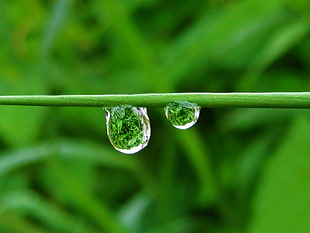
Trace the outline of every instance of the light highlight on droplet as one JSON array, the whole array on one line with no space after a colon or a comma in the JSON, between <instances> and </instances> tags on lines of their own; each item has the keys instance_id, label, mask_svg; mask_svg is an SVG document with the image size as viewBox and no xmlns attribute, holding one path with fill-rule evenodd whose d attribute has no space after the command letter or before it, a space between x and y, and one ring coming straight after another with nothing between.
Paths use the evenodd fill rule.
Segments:
<instances>
[{"instance_id":1,"label":"light highlight on droplet","mask_svg":"<svg viewBox=\"0 0 310 233\"><path fill-rule=\"evenodd\" d=\"M176 101L169 103L165 108L165 114L167 118L175 128L182 129L187 129L193 126L197 121L199 117L200 112L200 108L197 104L186 101Z\"/></svg>"},{"instance_id":2,"label":"light highlight on droplet","mask_svg":"<svg viewBox=\"0 0 310 233\"><path fill-rule=\"evenodd\" d=\"M107 133L109 139L114 148L119 151L126 154L133 154L141 150L146 147L149 141L151 133L151 130L149 118L147 114L147 109L142 107L134 107L130 105L121 105L116 107L110 108L105 108L106 113L106 117Z\"/></svg>"}]
</instances>

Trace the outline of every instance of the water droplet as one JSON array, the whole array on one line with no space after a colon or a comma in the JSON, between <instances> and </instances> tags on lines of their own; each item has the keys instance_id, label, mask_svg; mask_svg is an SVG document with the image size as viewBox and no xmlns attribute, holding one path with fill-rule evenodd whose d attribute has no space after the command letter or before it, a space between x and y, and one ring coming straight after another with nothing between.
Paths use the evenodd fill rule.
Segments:
<instances>
[{"instance_id":1,"label":"water droplet","mask_svg":"<svg viewBox=\"0 0 310 233\"><path fill-rule=\"evenodd\" d=\"M169 103L165 108L165 114L167 118L171 123L173 126L179 129L187 129L193 126L197 121L199 117L200 112L200 108L197 104L186 101L176 101Z\"/></svg>"},{"instance_id":2,"label":"water droplet","mask_svg":"<svg viewBox=\"0 0 310 233\"><path fill-rule=\"evenodd\" d=\"M114 148L119 151L126 154L133 154L141 150L146 147L150 138L151 132L150 122L147 113L147 109L142 107L135 107L128 105L121 105L116 107L110 108L105 108L106 112L106 116L107 134L110 141Z\"/></svg>"}]
</instances>

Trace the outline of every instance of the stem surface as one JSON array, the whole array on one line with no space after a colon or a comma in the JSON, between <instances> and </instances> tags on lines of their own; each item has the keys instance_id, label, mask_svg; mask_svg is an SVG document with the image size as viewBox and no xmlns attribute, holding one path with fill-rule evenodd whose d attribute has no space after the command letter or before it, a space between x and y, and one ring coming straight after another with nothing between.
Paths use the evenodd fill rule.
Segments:
<instances>
[{"instance_id":1,"label":"stem surface","mask_svg":"<svg viewBox=\"0 0 310 233\"><path fill-rule=\"evenodd\" d=\"M92 107L105 107L126 104L137 106L150 107L165 107L169 102L176 101L187 101L196 103L202 107L227 107L262 108L310 108L310 92L268 92L264 93L161 93L139 94L117 95L30 95L8 96L0 96L0 105L18 105L41 106L69 106Z\"/></svg>"}]
</instances>

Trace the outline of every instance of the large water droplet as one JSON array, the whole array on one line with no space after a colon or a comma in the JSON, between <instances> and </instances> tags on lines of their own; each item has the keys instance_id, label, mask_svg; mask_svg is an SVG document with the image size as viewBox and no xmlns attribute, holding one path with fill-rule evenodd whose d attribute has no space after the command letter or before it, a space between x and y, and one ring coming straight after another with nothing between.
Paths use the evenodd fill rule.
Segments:
<instances>
[{"instance_id":1,"label":"large water droplet","mask_svg":"<svg viewBox=\"0 0 310 233\"><path fill-rule=\"evenodd\" d=\"M147 109L142 107L135 107L128 105L121 105L116 107L110 108L105 108L106 112L106 116L107 134L110 141L114 148L119 151L126 154L133 154L141 150L146 147L150 138L151 132L150 122L147 113Z\"/></svg>"},{"instance_id":2,"label":"large water droplet","mask_svg":"<svg viewBox=\"0 0 310 233\"><path fill-rule=\"evenodd\" d=\"M193 126L197 121L199 117L200 112L200 108L197 104L186 101L176 101L169 103L165 108L165 114L167 118L171 123L173 126L179 129L187 129Z\"/></svg>"}]
</instances>

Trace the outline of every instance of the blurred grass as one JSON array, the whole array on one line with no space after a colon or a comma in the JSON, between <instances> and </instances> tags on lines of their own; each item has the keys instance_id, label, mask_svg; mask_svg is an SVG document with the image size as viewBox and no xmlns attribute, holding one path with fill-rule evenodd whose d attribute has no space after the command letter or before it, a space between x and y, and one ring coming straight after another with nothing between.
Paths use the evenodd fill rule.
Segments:
<instances>
[{"instance_id":1,"label":"blurred grass","mask_svg":"<svg viewBox=\"0 0 310 233\"><path fill-rule=\"evenodd\" d=\"M0 106L0 123L0 232L61 232L98 232L197 233L308 232L310 227L308 188L309 153L307 141L309 126L307 110L240 109L203 109L200 120L194 128L184 131L174 130L164 118L163 110L149 109L152 128L152 137L149 146L137 155L125 156L113 150L105 134L104 111L92 108L57 108ZM105 94L122 93L215 91L219 92L242 91L309 91L310 39L309 35L310 3L305 0L216 0L210 1L194 0L189 2L171 1L120 0L92 1L70 0L45 1L39 0L1 1L0 26L0 95L37 94Z\"/></svg>"}]
</instances>

